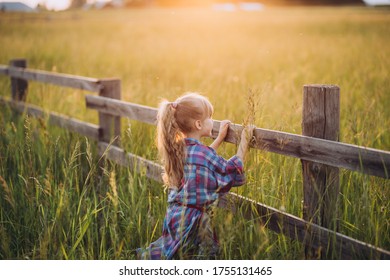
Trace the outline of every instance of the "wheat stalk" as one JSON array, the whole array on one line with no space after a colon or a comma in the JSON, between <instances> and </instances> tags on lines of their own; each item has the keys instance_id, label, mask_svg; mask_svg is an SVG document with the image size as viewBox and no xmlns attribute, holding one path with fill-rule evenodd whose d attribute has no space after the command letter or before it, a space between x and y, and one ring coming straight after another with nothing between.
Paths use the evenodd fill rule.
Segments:
<instances>
[{"instance_id":1,"label":"wheat stalk","mask_svg":"<svg viewBox=\"0 0 390 280\"><path fill-rule=\"evenodd\" d=\"M5 180L1 175L0 177L0 182L3 188L5 194L4 195L5 200L7 201L12 208L14 211L15 209L15 202L14 198L12 194L12 191Z\"/></svg>"}]
</instances>

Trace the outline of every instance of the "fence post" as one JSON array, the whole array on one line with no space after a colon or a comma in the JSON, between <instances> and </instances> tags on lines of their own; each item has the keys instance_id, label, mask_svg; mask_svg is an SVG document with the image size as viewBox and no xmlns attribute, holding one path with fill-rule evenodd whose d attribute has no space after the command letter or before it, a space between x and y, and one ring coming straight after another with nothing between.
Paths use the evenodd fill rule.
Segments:
<instances>
[{"instance_id":1,"label":"fence post","mask_svg":"<svg viewBox=\"0 0 390 280\"><path fill-rule=\"evenodd\" d=\"M321 226L337 230L337 218L338 214L337 207L337 202L339 190L339 168L308 161L302 160L304 197L303 201L303 218L308 221L318 224ZM322 85L305 85L303 92L303 108L302 135L335 141L339 141L340 119L340 90L338 86ZM305 251L308 258L319 258L325 252L320 249L315 252L309 249L310 243ZM327 248L327 254L331 254L332 245ZM308 229L309 234L310 236L310 229Z\"/></svg>"},{"instance_id":2,"label":"fence post","mask_svg":"<svg viewBox=\"0 0 390 280\"><path fill-rule=\"evenodd\" d=\"M99 140L104 142L109 143L116 137L116 138L112 143L112 145L119 146L120 144L120 134L121 130L120 117L116 117L109 114L98 112L99 124ZM100 82L101 88L99 92L99 96L104 97L116 99L121 100L121 81L118 79L101 79ZM108 189L107 184L104 183L103 176L103 171L105 168L105 161L99 161L99 175L100 177L96 192L100 202L103 201L106 196ZM106 239L104 232L106 226L104 218L103 211L99 211L97 217L97 221L99 228L98 234L99 244L103 242L109 243L110 239ZM98 144L98 152L99 156L103 155L105 151Z\"/></svg>"},{"instance_id":3,"label":"fence post","mask_svg":"<svg viewBox=\"0 0 390 280\"><path fill-rule=\"evenodd\" d=\"M17 101L26 101L28 86L28 81L23 79L11 77L11 88L12 100ZM14 59L9 62L9 66L14 67L18 67L25 68L27 67L27 63L26 59Z\"/></svg>"},{"instance_id":4,"label":"fence post","mask_svg":"<svg viewBox=\"0 0 390 280\"><path fill-rule=\"evenodd\" d=\"M115 137L117 137L113 144L113 145L120 146L120 131L121 133L120 117L115 117L109 114L99 112L99 120L100 132L99 141L102 141L108 143ZM103 79L99 81L101 82L102 88L99 93L99 96L104 97L116 99L121 100L121 81L118 79Z\"/></svg>"}]
</instances>

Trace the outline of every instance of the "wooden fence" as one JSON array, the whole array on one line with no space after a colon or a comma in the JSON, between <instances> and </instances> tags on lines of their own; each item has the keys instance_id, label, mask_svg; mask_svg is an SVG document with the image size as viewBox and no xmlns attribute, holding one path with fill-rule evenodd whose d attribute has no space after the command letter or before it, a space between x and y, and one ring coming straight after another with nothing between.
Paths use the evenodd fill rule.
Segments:
<instances>
[{"instance_id":1,"label":"wooden fence","mask_svg":"<svg viewBox=\"0 0 390 280\"><path fill-rule=\"evenodd\" d=\"M339 90L338 86L314 85L304 86L303 121L303 135L298 135L259 128L254 131L255 140L249 147L301 159L302 163L304 195L304 219L289 214L242 196L232 193L228 193L228 200L236 206L230 209L240 208L248 219L257 219L269 229L305 243L308 258L318 257L314 252L330 253L333 249L344 259L358 258L367 259L390 259L390 252L331 230L337 220L336 202L339 189L339 168L342 168L388 179L390 178L390 152L337 142L339 133ZM11 78L12 99L0 97L0 105L9 106L15 110L36 117L48 117L49 124L56 125L98 141L98 149L100 154L104 153L107 158L121 165L130 167L138 172L144 172L148 178L161 182L162 166L154 162L124 151L120 146L120 118L122 117L154 125L156 121L157 109L150 107L121 101L121 83L119 79L98 79L27 69L26 59L14 59L7 65L0 65L0 75L5 75ZM39 107L25 103L28 87L28 80L54 84L98 93L99 95L85 95L86 107L99 111L99 126L52 112L46 113ZM239 125L231 125L225 141L236 144L243 128ZM213 137L218 134L220 122L214 120Z\"/></svg>"}]
</instances>

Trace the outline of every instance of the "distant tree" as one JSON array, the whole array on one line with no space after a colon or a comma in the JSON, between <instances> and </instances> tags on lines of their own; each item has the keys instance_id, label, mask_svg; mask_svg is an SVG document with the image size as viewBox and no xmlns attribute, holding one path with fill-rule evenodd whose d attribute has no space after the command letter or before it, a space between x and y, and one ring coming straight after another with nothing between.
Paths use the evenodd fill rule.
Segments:
<instances>
[{"instance_id":1,"label":"distant tree","mask_svg":"<svg viewBox=\"0 0 390 280\"><path fill-rule=\"evenodd\" d=\"M43 4L39 3L36 8L36 10L41 11L46 11L47 9L47 7Z\"/></svg>"},{"instance_id":2,"label":"distant tree","mask_svg":"<svg viewBox=\"0 0 390 280\"><path fill-rule=\"evenodd\" d=\"M83 7L86 3L86 0L72 0L71 3L71 4L69 8L71 9L75 9Z\"/></svg>"}]
</instances>

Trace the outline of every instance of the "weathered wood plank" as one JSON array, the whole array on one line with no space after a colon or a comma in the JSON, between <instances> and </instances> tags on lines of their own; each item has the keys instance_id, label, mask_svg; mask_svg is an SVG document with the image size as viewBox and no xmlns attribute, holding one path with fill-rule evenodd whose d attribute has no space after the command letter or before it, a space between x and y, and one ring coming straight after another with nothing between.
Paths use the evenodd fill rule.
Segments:
<instances>
[{"instance_id":1,"label":"weathered wood plank","mask_svg":"<svg viewBox=\"0 0 390 280\"><path fill-rule=\"evenodd\" d=\"M255 140L250 146L253 148L284 155L342 168L389 179L390 177L390 152L343 143L288 133L264 129L260 128L256 128L254 132ZM242 130L242 126L238 125L231 125L227 137L224 141L236 144L239 142L239 136ZM214 121L213 136L216 137L220 125L220 121Z\"/></svg>"},{"instance_id":2,"label":"weathered wood plank","mask_svg":"<svg viewBox=\"0 0 390 280\"><path fill-rule=\"evenodd\" d=\"M339 168L323 164L302 160L303 196L303 219L327 228L331 228L337 231L338 227L338 203L337 203L339 191ZM340 113L340 90L338 86L320 85L305 85L303 92L302 135L334 141L339 141ZM327 252L316 250L312 250L310 246L306 248L306 258L324 258L332 253L333 246L329 246Z\"/></svg>"},{"instance_id":3,"label":"weathered wood plank","mask_svg":"<svg viewBox=\"0 0 390 280\"><path fill-rule=\"evenodd\" d=\"M13 77L11 77L11 91L12 99L18 101L26 101L28 90L28 84L27 80ZM10 67L17 67L25 69L27 66L27 61L24 59L14 59L10 61Z\"/></svg>"},{"instance_id":4,"label":"weathered wood plank","mask_svg":"<svg viewBox=\"0 0 390 280\"><path fill-rule=\"evenodd\" d=\"M111 100L103 97L88 95L86 95L86 105L88 108L95 109L99 111L104 113L127 118L139 121L150 124L156 124L157 109L155 108L117 100Z\"/></svg>"},{"instance_id":5,"label":"weathered wood plank","mask_svg":"<svg viewBox=\"0 0 390 280\"><path fill-rule=\"evenodd\" d=\"M116 146L110 145L104 142L99 142L98 145L99 153L106 156L109 159L123 166L129 167L134 170L138 173L143 174L149 178L161 183L162 183L162 177L161 175L163 170L162 166L152 161L148 160L136 155L129 153L127 153L122 149Z\"/></svg>"},{"instance_id":6,"label":"weathered wood plank","mask_svg":"<svg viewBox=\"0 0 390 280\"><path fill-rule=\"evenodd\" d=\"M333 244L336 248L336 252L340 252L342 258L348 259L355 258L380 259L390 259L390 252L330 230L308 222L302 219L242 196L232 193L228 193L228 200L234 204L237 210L238 206L246 219L258 219L269 229L278 233L282 233L291 238L304 242L309 242L310 239L308 234L314 235L313 241L309 245L318 250L325 250L330 240L335 240ZM120 148L100 141L98 145L101 154L103 154L109 159L120 165L128 167L158 182L162 183L162 179L161 175L163 170L162 166L154 162L127 152Z\"/></svg>"},{"instance_id":7,"label":"weathered wood plank","mask_svg":"<svg viewBox=\"0 0 390 280\"><path fill-rule=\"evenodd\" d=\"M339 168L328 165L305 160L301 160L302 164L303 194L303 219L327 228L331 228L337 231L338 227L338 218L337 201L340 188L339 185ZM320 85L304 85L303 90L302 123L302 134L306 136L324 139L338 142L340 133L340 89L338 86ZM306 246L305 254L307 258L327 258L332 255L333 246L329 246L326 252L319 250L313 250L311 246ZM317 238L313 233L310 238Z\"/></svg>"},{"instance_id":8,"label":"weathered wood plank","mask_svg":"<svg viewBox=\"0 0 390 280\"><path fill-rule=\"evenodd\" d=\"M258 149L293 157L315 162L343 168L385 178L390 178L390 152L337 142L299 135L259 128L255 128L254 135L257 140L251 143L251 148ZM87 107L95 109L111 115L124 117L146 123L151 124L156 124L157 109L151 107L95 96L87 95L86 98ZM242 125L231 124L225 141L231 143L235 144L239 143L239 136L242 130ZM213 133L213 137L217 136L220 124L220 121L214 121Z\"/></svg>"},{"instance_id":9,"label":"weathered wood plank","mask_svg":"<svg viewBox=\"0 0 390 280\"><path fill-rule=\"evenodd\" d=\"M37 106L27 104L22 102L10 101L0 97L0 103L3 105L7 105L18 112L23 113L25 112L31 116L38 118L48 118L48 123L51 125L55 125L64 128L95 140L98 140L100 131L98 126L90 123L85 122L72 118L59 114L51 112L52 113L47 113Z\"/></svg>"},{"instance_id":10,"label":"weathered wood plank","mask_svg":"<svg viewBox=\"0 0 390 280\"><path fill-rule=\"evenodd\" d=\"M110 142L114 137L115 139L113 144L120 146L121 121L120 117L109 114L99 111L99 126L101 130L100 141ZM118 79L105 79L100 81L102 86L103 86L99 92L99 97L112 100L121 100L121 81Z\"/></svg>"},{"instance_id":11,"label":"weathered wood plank","mask_svg":"<svg viewBox=\"0 0 390 280\"><path fill-rule=\"evenodd\" d=\"M0 75L8 75L8 68L10 68L6 65L0 65Z\"/></svg>"},{"instance_id":12,"label":"weathered wood plank","mask_svg":"<svg viewBox=\"0 0 390 280\"><path fill-rule=\"evenodd\" d=\"M53 113L49 113L49 124L58 126L64 128L95 140L98 140L100 134L100 130L98 126L90 123L85 122L65 116Z\"/></svg>"},{"instance_id":13,"label":"weathered wood plank","mask_svg":"<svg viewBox=\"0 0 390 280\"><path fill-rule=\"evenodd\" d=\"M66 74L54 73L46 71L38 70L34 70L15 67L10 66L6 74L14 78L37 81L45 83L49 83L61 86L69 87L88 91L95 92L99 92L102 87L99 80L92 78L73 75Z\"/></svg>"}]
</instances>

